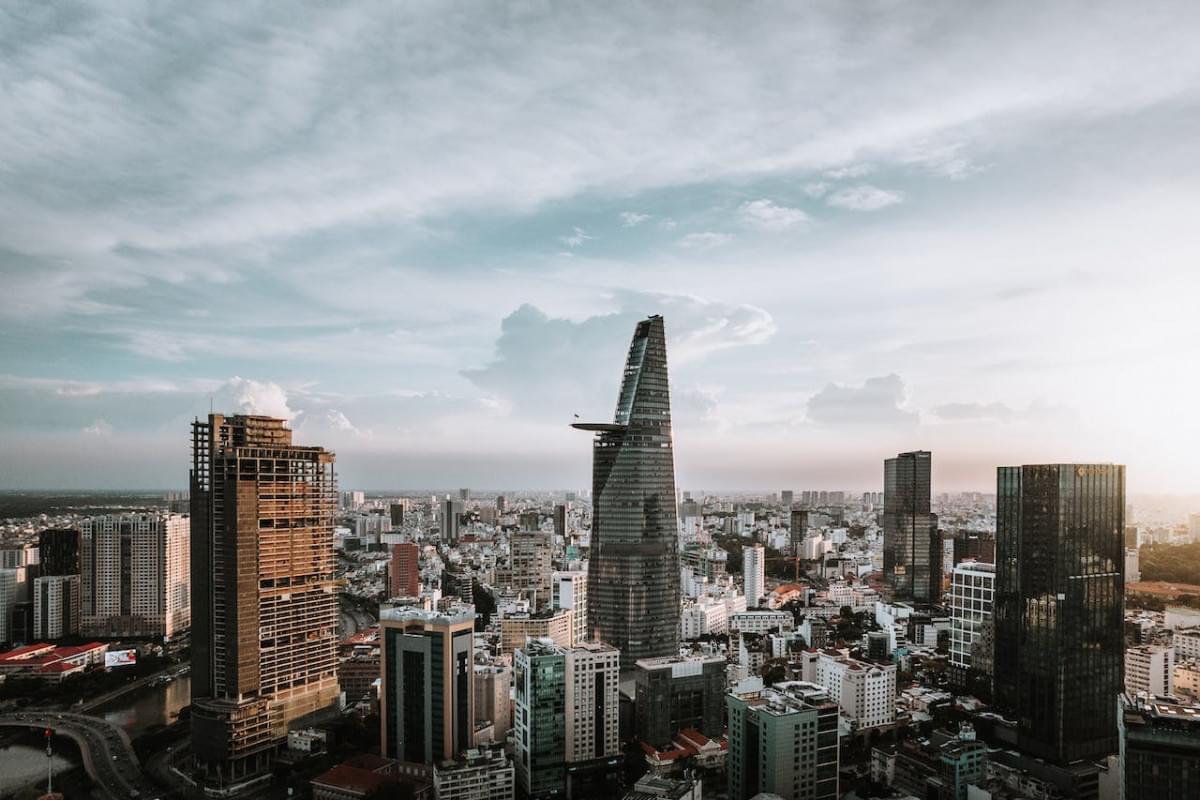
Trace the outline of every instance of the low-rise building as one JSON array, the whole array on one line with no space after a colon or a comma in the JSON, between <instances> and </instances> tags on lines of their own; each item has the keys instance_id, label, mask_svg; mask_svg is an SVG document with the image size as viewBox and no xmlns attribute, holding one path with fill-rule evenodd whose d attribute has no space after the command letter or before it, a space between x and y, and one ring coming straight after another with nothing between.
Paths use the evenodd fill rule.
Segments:
<instances>
[{"instance_id":1,"label":"low-rise building","mask_svg":"<svg viewBox=\"0 0 1200 800\"><path fill-rule=\"evenodd\" d=\"M59 683L70 675L81 673L91 667L103 665L108 644L93 642L84 645L60 647L45 643L32 644L0 654L0 674L9 679L28 679Z\"/></svg>"},{"instance_id":2,"label":"low-rise building","mask_svg":"<svg viewBox=\"0 0 1200 800\"><path fill-rule=\"evenodd\" d=\"M515 767L501 747L485 749L468 749L460 758L443 762L436 766L434 772L434 790L437 800L513 800L515 793Z\"/></svg>"}]
</instances>

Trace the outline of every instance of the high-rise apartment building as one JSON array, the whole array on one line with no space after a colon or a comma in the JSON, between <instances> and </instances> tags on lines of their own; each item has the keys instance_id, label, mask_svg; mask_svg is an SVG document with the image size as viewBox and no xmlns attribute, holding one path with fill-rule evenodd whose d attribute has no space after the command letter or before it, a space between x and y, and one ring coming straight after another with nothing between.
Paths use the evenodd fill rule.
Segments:
<instances>
[{"instance_id":1,"label":"high-rise apartment building","mask_svg":"<svg viewBox=\"0 0 1200 800\"><path fill-rule=\"evenodd\" d=\"M207 420L193 422L193 462L191 474L192 658L192 743L197 766L210 778L228 782L263 770L286 738L289 722L332 705L339 694L337 671L337 606L334 573L333 518L337 501L333 454L320 447L297 447L284 420L259 416L210 414Z\"/></svg>"},{"instance_id":2,"label":"high-rise apartment building","mask_svg":"<svg viewBox=\"0 0 1200 800\"><path fill-rule=\"evenodd\" d=\"M613 423L577 423L572 427L593 432L593 508L588 596L593 637L620 649L623 669L631 669L637 660L677 653L680 591L676 504L665 330L661 315L638 322L631 342Z\"/></svg>"},{"instance_id":3,"label":"high-rise apartment building","mask_svg":"<svg viewBox=\"0 0 1200 800\"><path fill-rule=\"evenodd\" d=\"M566 504L555 504L553 513L554 535L564 541L567 533L567 508Z\"/></svg>"},{"instance_id":4,"label":"high-rise apartment building","mask_svg":"<svg viewBox=\"0 0 1200 800\"><path fill-rule=\"evenodd\" d=\"M553 569L553 543L549 533L526 531L513 534L510 540L509 563L507 569L498 570L497 580L502 585L525 594L534 610L549 607L551 603L551 573Z\"/></svg>"},{"instance_id":5,"label":"high-rise apartment building","mask_svg":"<svg viewBox=\"0 0 1200 800\"><path fill-rule=\"evenodd\" d=\"M994 682L996 706L1017 721L1018 748L1030 755L1061 763L1104 756L1117 751L1116 699L1123 689L1123 602L1125 467L1108 464L1053 464L998 468L995 606Z\"/></svg>"},{"instance_id":6,"label":"high-rise apartment building","mask_svg":"<svg viewBox=\"0 0 1200 800\"><path fill-rule=\"evenodd\" d=\"M461 519L463 512L463 502L447 497L441 503L440 524L441 543L453 545L457 544L460 534Z\"/></svg>"},{"instance_id":7,"label":"high-rise apartment building","mask_svg":"<svg viewBox=\"0 0 1200 800\"><path fill-rule=\"evenodd\" d=\"M188 517L177 514L148 513L111 515L90 518L81 523L80 549L82 598L80 631L84 636L173 638L191 627L192 608L190 584L190 530Z\"/></svg>"},{"instance_id":8,"label":"high-rise apartment building","mask_svg":"<svg viewBox=\"0 0 1200 800\"><path fill-rule=\"evenodd\" d=\"M984 645L984 632L992 617L994 603L995 565L990 563L964 562L953 568L950 599L951 617L951 628L949 662L952 667L965 672L973 669L980 670L975 657L977 649Z\"/></svg>"},{"instance_id":9,"label":"high-rise apartment building","mask_svg":"<svg viewBox=\"0 0 1200 800\"><path fill-rule=\"evenodd\" d=\"M803 557L803 544L807 535L808 523L808 509L795 508L790 511L790 540L793 550L793 554Z\"/></svg>"},{"instance_id":10,"label":"high-rise apartment building","mask_svg":"<svg viewBox=\"0 0 1200 800\"><path fill-rule=\"evenodd\" d=\"M587 571L573 570L571 571L556 571L551 574L551 605L554 610L566 609L571 613L572 645L579 645L588 639Z\"/></svg>"},{"instance_id":11,"label":"high-rise apartment building","mask_svg":"<svg viewBox=\"0 0 1200 800\"><path fill-rule=\"evenodd\" d=\"M380 715L381 719L381 748L383 755L411 765L433 765L455 757L473 746L475 714L473 650L475 613L471 605L457 605L443 612L406 608L383 611L380 621L381 669Z\"/></svg>"},{"instance_id":12,"label":"high-rise apartment building","mask_svg":"<svg viewBox=\"0 0 1200 800\"><path fill-rule=\"evenodd\" d=\"M602 643L583 643L565 650L566 667L565 682L566 743L565 754L567 763L579 763L610 759L620 754L619 727L619 680L620 654L616 648Z\"/></svg>"},{"instance_id":13,"label":"high-rise apartment building","mask_svg":"<svg viewBox=\"0 0 1200 800\"><path fill-rule=\"evenodd\" d=\"M34 621L34 637L40 640L54 640L76 635L80 632L81 604L81 579L79 575L40 576L34 580L33 599Z\"/></svg>"},{"instance_id":14,"label":"high-rise apartment building","mask_svg":"<svg viewBox=\"0 0 1200 800\"><path fill-rule=\"evenodd\" d=\"M40 568L40 576L81 575L80 546L81 533L78 529L68 528L66 529L47 529L39 533L38 545Z\"/></svg>"},{"instance_id":15,"label":"high-rise apartment building","mask_svg":"<svg viewBox=\"0 0 1200 800\"><path fill-rule=\"evenodd\" d=\"M734 690L727 696L729 740L727 763L729 797L733 800L749 800L760 793L774 794L786 800L835 800L840 796L838 789L839 753L838 707L823 687L803 682L786 682L764 689L760 680L752 679L748 688Z\"/></svg>"},{"instance_id":16,"label":"high-rise apartment building","mask_svg":"<svg viewBox=\"0 0 1200 800\"><path fill-rule=\"evenodd\" d=\"M914 450L886 460L884 472L883 555L885 577L893 586L895 598L935 603L941 598L942 574L942 545L938 531L936 515L931 513L931 452Z\"/></svg>"},{"instance_id":17,"label":"high-rise apartment building","mask_svg":"<svg viewBox=\"0 0 1200 800\"><path fill-rule=\"evenodd\" d=\"M415 542L403 542L392 545L391 558L388 565L388 574L389 592L392 597L415 597L419 596L421 588L420 582L419 549Z\"/></svg>"},{"instance_id":18,"label":"high-rise apartment building","mask_svg":"<svg viewBox=\"0 0 1200 800\"><path fill-rule=\"evenodd\" d=\"M22 591L25 586L25 569L0 568L0 642L12 642L16 640L16 632L14 628L14 613L21 598Z\"/></svg>"},{"instance_id":19,"label":"high-rise apartment building","mask_svg":"<svg viewBox=\"0 0 1200 800\"><path fill-rule=\"evenodd\" d=\"M753 546L743 547L743 563L744 591L748 608L758 608L765 593L765 551L760 543Z\"/></svg>"},{"instance_id":20,"label":"high-rise apartment building","mask_svg":"<svg viewBox=\"0 0 1200 800\"><path fill-rule=\"evenodd\" d=\"M1195 706L1179 704L1166 699L1148 699L1125 695L1121 700L1121 712L1119 716L1121 780L1124 800L1191 800L1200 796L1200 714Z\"/></svg>"},{"instance_id":21,"label":"high-rise apartment building","mask_svg":"<svg viewBox=\"0 0 1200 800\"><path fill-rule=\"evenodd\" d=\"M492 728L493 741L503 743L511 728L511 720L512 712L510 695L512 686L512 670L510 661L499 660L495 663L474 665L475 724L491 724Z\"/></svg>"},{"instance_id":22,"label":"high-rise apartment building","mask_svg":"<svg viewBox=\"0 0 1200 800\"><path fill-rule=\"evenodd\" d=\"M794 501L794 490L782 490L780 495L781 505L786 509L790 509Z\"/></svg>"}]
</instances>

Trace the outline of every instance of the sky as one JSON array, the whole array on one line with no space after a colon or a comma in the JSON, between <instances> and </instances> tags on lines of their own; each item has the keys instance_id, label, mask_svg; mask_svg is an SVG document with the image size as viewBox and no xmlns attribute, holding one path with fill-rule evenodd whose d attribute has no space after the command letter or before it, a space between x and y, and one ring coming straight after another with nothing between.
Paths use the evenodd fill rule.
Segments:
<instances>
[{"instance_id":1,"label":"sky","mask_svg":"<svg viewBox=\"0 0 1200 800\"><path fill-rule=\"evenodd\" d=\"M1127 463L1130 491L1200 491L1200 312L1200 55L1198 3L461 3L4 3L0 16L0 488L184 488L190 463L189 422L213 409L287 416L299 442L336 449L343 488L581 488L590 485L590 441L570 421L611 419L630 336L637 319L659 312L667 322L678 485L687 489L880 488L883 458L908 449L933 450L935 491L993 490L997 464L1092 461Z\"/></svg>"}]
</instances>

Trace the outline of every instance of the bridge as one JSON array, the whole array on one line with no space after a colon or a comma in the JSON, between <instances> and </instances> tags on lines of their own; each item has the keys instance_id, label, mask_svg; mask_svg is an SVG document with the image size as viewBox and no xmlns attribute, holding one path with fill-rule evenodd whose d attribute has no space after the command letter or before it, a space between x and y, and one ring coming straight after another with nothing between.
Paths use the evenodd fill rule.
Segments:
<instances>
[{"instance_id":1,"label":"bridge","mask_svg":"<svg viewBox=\"0 0 1200 800\"><path fill-rule=\"evenodd\" d=\"M0 715L0 726L33 728L39 730L50 728L57 735L67 736L76 742L82 756L85 769L96 786L114 800L160 800L161 790L146 778L126 732L119 727L99 718L72 713L31 710L32 711Z\"/></svg>"}]
</instances>

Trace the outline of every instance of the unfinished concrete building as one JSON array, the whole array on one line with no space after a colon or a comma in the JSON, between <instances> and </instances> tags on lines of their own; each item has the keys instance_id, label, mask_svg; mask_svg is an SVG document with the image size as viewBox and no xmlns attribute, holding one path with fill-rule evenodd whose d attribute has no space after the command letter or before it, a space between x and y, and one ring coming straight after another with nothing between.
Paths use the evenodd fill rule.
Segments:
<instances>
[{"instance_id":1,"label":"unfinished concrete building","mask_svg":"<svg viewBox=\"0 0 1200 800\"><path fill-rule=\"evenodd\" d=\"M193 624L192 739L196 764L208 777L228 784L264 770L286 738L290 722L331 705L337 699L337 607L334 577L333 517L336 506L334 454L319 447L296 447L284 420L258 416L211 414L206 422L194 422L191 491Z\"/></svg>"}]
</instances>

